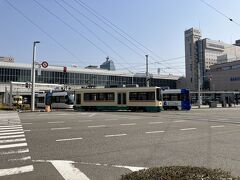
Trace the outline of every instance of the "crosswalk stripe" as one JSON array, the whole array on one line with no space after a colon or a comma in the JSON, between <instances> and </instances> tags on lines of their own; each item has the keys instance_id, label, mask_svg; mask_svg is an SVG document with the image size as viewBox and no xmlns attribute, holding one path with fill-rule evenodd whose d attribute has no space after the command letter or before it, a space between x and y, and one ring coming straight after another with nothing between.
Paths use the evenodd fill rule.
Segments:
<instances>
[{"instance_id":1,"label":"crosswalk stripe","mask_svg":"<svg viewBox=\"0 0 240 180\"><path fill-rule=\"evenodd\" d=\"M4 133L0 133L0 136L9 135L21 134L25 133L23 131L22 132L18 132Z\"/></svg>"},{"instance_id":2,"label":"crosswalk stripe","mask_svg":"<svg viewBox=\"0 0 240 180\"><path fill-rule=\"evenodd\" d=\"M24 166L12 168L4 169L0 169L0 176L4 176L18 174L29 172L33 171L34 170L33 165L26 165L28 166Z\"/></svg>"},{"instance_id":3,"label":"crosswalk stripe","mask_svg":"<svg viewBox=\"0 0 240 180\"><path fill-rule=\"evenodd\" d=\"M4 127L2 128L7 127L22 127L22 125L7 125L3 126L0 126L0 128Z\"/></svg>"},{"instance_id":4,"label":"crosswalk stripe","mask_svg":"<svg viewBox=\"0 0 240 180\"><path fill-rule=\"evenodd\" d=\"M22 161L31 160L31 157L29 156L25 156L27 157L23 157L18 159L10 159L7 161Z\"/></svg>"},{"instance_id":5,"label":"crosswalk stripe","mask_svg":"<svg viewBox=\"0 0 240 180\"><path fill-rule=\"evenodd\" d=\"M22 129L22 126L17 126L19 127L3 127L1 128L0 126L0 130L11 130L18 129Z\"/></svg>"},{"instance_id":6,"label":"crosswalk stripe","mask_svg":"<svg viewBox=\"0 0 240 180\"><path fill-rule=\"evenodd\" d=\"M20 138L18 139L10 139L4 140L0 140L0 143L7 143L18 142L22 142L27 140L24 138Z\"/></svg>"},{"instance_id":7,"label":"crosswalk stripe","mask_svg":"<svg viewBox=\"0 0 240 180\"><path fill-rule=\"evenodd\" d=\"M0 155L6 155L13 154L17 154L28 153L29 151L29 149L27 148L23 149L21 149L8 151L4 152L0 152Z\"/></svg>"},{"instance_id":8,"label":"crosswalk stripe","mask_svg":"<svg viewBox=\"0 0 240 180\"><path fill-rule=\"evenodd\" d=\"M24 130L22 129L16 129L12 130L4 130L0 131L0 133L13 132L20 132Z\"/></svg>"},{"instance_id":9,"label":"crosswalk stripe","mask_svg":"<svg viewBox=\"0 0 240 180\"><path fill-rule=\"evenodd\" d=\"M16 143L12 144L0 145L0 149L12 148L17 147L22 147L27 146L27 143Z\"/></svg>"},{"instance_id":10,"label":"crosswalk stripe","mask_svg":"<svg viewBox=\"0 0 240 180\"><path fill-rule=\"evenodd\" d=\"M21 134L19 135L6 136L0 136L0 139L7 139L14 138L25 137L25 135L23 134Z\"/></svg>"}]
</instances>

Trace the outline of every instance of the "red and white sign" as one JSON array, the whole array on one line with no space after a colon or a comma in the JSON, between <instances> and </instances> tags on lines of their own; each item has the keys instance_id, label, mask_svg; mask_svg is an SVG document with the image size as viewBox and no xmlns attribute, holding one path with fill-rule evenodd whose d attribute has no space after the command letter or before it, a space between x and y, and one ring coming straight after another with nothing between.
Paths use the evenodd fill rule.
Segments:
<instances>
[{"instance_id":1,"label":"red and white sign","mask_svg":"<svg viewBox=\"0 0 240 180\"><path fill-rule=\"evenodd\" d=\"M47 61L43 61L41 65L42 65L43 68L47 68L48 66L48 62Z\"/></svg>"}]
</instances>

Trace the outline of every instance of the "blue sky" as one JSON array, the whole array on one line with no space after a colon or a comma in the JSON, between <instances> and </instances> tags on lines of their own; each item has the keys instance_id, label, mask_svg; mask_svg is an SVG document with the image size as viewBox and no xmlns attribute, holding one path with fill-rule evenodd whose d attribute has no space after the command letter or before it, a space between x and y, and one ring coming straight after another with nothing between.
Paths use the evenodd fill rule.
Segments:
<instances>
[{"instance_id":1,"label":"blue sky","mask_svg":"<svg viewBox=\"0 0 240 180\"><path fill-rule=\"evenodd\" d=\"M146 51L139 50L140 46L137 48L100 21L73 0L64 0L69 4L78 9L78 12L70 8L61 0L56 0L71 12L78 21L69 16L54 0L36 0L43 5L53 13L59 17L71 27L67 26L38 6L34 0L9 0L13 5L24 13L29 18L63 46L67 51L62 48L23 17L7 4L6 0L0 0L0 19L1 25L0 42L0 56L14 56L17 62L30 63L32 56L32 42L39 39L37 59L42 60L46 60L51 64L67 65L76 64L83 68L90 64L95 65L99 65L104 61L106 56L110 56L115 62L117 69L145 72L145 54L149 53L150 69L150 73L157 73L157 68L161 68L161 73L169 73L181 75L184 74L184 58L160 63L153 62L184 56L184 30L193 27L200 27L203 37L224 41L228 43L234 43L235 39L240 39L240 26L229 21L205 5L199 0L96 0L80 0L82 1L121 28L139 42L159 56ZM225 14L232 18L237 22L240 22L240 15L239 13L240 1L236 0L205 0L209 3ZM102 29L97 27L93 22L101 25ZM84 35L88 40L87 40L80 35ZM109 36L109 32L115 37ZM83 16L92 20L91 22ZM86 27L92 31L87 30Z\"/></svg>"}]
</instances>

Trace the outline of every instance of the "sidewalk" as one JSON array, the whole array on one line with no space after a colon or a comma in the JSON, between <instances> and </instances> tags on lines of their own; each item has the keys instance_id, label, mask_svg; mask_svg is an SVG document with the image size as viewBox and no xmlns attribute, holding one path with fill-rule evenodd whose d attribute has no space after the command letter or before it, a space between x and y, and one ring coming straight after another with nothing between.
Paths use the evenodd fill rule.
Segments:
<instances>
[{"instance_id":1,"label":"sidewalk","mask_svg":"<svg viewBox=\"0 0 240 180\"><path fill-rule=\"evenodd\" d=\"M227 107L229 106L225 107L221 107L223 106L221 104L217 104L217 108L240 108L240 104L236 105L231 106L233 107ZM208 106L210 105L201 105L200 108L203 109L212 109ZM199 109L198 105L192 105L192 109Z\"/></svg>"}]
</instances>

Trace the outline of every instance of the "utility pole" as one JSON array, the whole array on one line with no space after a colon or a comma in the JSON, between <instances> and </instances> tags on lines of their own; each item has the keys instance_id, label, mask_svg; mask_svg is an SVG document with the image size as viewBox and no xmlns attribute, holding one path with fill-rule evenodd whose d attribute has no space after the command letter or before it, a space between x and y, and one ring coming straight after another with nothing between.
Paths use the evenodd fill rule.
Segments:
<instances>
[{"instance_id":1,"label":"utility pole","mask_svg":"<svg viewBox=\"0 0 240 180\"><path fill-rule=\"evenodd\" d=\"M200 70L200 63L198 60L198 108L201 108L201 78L200 75L201 77Z\"/></svg>"},{"instance_id":2,"label":"utility pole","mask_svg":"<svg viewBox=\"0 0 240 180\"><path fill-rule=\"evenodd\" d=\"M31 97L31 111L34 111L35 109L35 66L36 50L36 44L41 42L39 41L34 41L33 44L33 53L32 68L32 82Z\"/></svg>"},{"instance_id":3,"label":"utility pole","mask_svg":"<svg viewBox=\"0 0 240 180\"><path fill-rule=\"evenodd\" d=\"M146 87L149 87L149 78L148 65L148 55L144 55L146 56Z\"/></svg>"}]
</instances>

